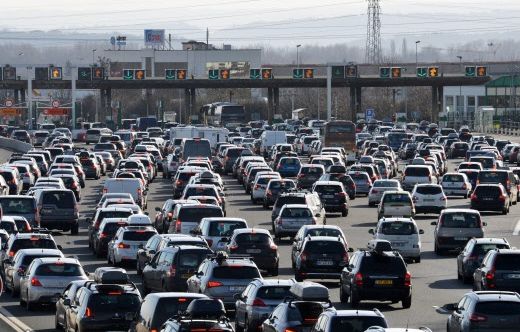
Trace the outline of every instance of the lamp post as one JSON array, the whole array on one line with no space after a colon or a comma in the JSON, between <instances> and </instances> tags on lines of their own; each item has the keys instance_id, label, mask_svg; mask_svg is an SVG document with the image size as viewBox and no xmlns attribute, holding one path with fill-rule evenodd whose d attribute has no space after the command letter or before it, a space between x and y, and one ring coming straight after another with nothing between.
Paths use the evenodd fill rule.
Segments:
<instances>
[{"instance_id":1,"label":"lamp post","mask_svg":"<svg viewBox=\"0 0 520 332\"><path fill-rule=\"evenodd\" d=\"M459 99L457 102L457 118L459 118L458 114L459 115L461 111L464 112L464 105L462 109L460 108L459 103L462 99L462 87L463 86L459 85ZM460 69L462 72L462 61L463 57L459 55L456 57L459 59Z\"/></svg>"},{"instance_id":2,"label":"lamp post","mask_svg":"<svg viewBox=\"0 0 520 332\"><path fill-rule=\"evenodd\" d=\"M299 48L303 45L299 44L297 45L296 46L296 56L297 68L299 68Z\"/></svg>"},{"instance_id":3,"label":"lamp post","mask_svg":"<svg viewBox=\"0 0 520 332\"><path fill-rule=\"evenodd\" d=\"M418 40L415 43L415 56L416 68L418 65L418 44L422 41Z\"/></svg>"},{"instance_id":4,"label":"lamp post","mask_svg":"<svg viewBox=\"0 0 520 332\"><path fill-rule=\"evenodd\" d=\"M92 64L95 65L95 52L98 50L96 49L92 49Z\"/></svg>"}]
</instances>

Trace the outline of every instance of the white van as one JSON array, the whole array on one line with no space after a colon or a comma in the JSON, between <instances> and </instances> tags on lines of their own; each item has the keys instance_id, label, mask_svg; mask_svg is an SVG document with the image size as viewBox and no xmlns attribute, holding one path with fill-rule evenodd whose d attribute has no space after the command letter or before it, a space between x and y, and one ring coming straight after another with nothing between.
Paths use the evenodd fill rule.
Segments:
<instances>
[{"instance_id":1,"label":"white van","mask_svg":"<svg viewBox=\"0 0 520 332\"><path fill-rule=\"evenodd\" d=\"M370 229L368 233L372 234L374 239L386 240L390 242L393 249L397 251L405 258L412 259L417 263L419 263L421 259L421 245L420 234L424 234L424 230L418 230L416 222L411 218L381 218L379 221L375 229Z\"/></svg>"},{"instance_id":2,"label":"white van","mask_svg":"<svg viewBox=\"0 0 520 332\"><path fill-rule=\"evenodd\" d=\"M287 139L286 134L284 131L267 131L267 130L262 133L260 138L261 142L261 145L260 149L261 153L266 157L271 147L277 144L286 143L287 143Z\"/></svg>"},{"instance_id":3,"label":"white van","mask_svg":"<svg viewBox=\"0 0 520 332\"><path fill-rule=\"evenodd\" d=\"M113 193L126 193L131 194L134 200L138 205L144 209L147 205L146 197L146 193L140 179L136 178L110 178L105 181L103 189L102 194Z\"/></svg>"}]
</instances>

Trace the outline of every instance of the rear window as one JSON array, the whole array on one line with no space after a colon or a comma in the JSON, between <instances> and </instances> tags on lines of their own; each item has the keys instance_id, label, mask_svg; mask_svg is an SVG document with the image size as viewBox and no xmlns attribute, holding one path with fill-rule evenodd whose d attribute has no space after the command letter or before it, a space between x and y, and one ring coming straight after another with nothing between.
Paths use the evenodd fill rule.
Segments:
<instances>
[{"instance_id":1,"label":"rear window","mask_svg":"<svg viewBox=\"0 0 520 332\"><path fill-rule=\"evenodd\" d=\"M232 158L236 158L240 156L243 150L244 149L238 148L228 148L226 152L226 156Z\"/></svg>"},{"instance_id":2,"label":"rear window","mask_svg":"<svg viewBox=\"0 0 520 332\"><path fill-rule=\"evenodd\" d=\"M289 293L290 286L270 286L266 287L261 287L257 292L256 297L257 297L268 300L282 300L289 296L290 296L290 291Z\"/></svg>"},{"instance_id":3,"label":"rear window","mask_svg":"<svg viewBox=\"0 0 520 332\"><path fill-rule=\"evenodd\" d=\"M295 187L295 183L291 181L271 181L270 184L269 188L272 189L276 189L285 188L290 189L288 188L293 188Z\"/></svg>"},{"instance_id":4,"label":"rear window","mask_svg":"<svg viewBox=\"0 0 520 332\"><path fill-rule=\"evenodd\" d=\"M271 242L269 235L261 233L244 233L236 236L235 239L236 243L240 245L257 244L269 245Z\"/></svg>"},{"instance_id":5,"label":"rear window","mask_svg":"<svg viewBox=\"0 0 520 332\"><path fill-rule=\"evenodd\" d=\"M73 192L62 191L56 192L44 192L43 195L42 205L53 205L57 208L64 209L73 209L75 205L75 200Z\"/></svg>"},{"instance_id":6,"label":"rear window","mask_svg":"<svg viewBox=\"0 0 520 332\"><path fill-rule=\"evenodd\" d=\"M476 244L473 249L473 254L478 256L485 255L488 251L496 249L505 249L509 248L509 246L505 244L486 243L488 244Z\"/></svg>"},{"instance_id":7,"label":"rear window","mask_svg":"<svg viewBox=\"0 0 520 332\"><path fill-rule=\"evenodd\" d=\"M309 241L305 246L305 251L307 251L313 253L332 253L336 254L341 253L345 251L344 245L341 242L337 241Z\"/></svg>"},{"instance_id":8,"label":"rear window","mask_svg":"<svg viewBox=\"0 0 520 332\"><path fill-rule=\"evenodd\" d=\"M53 240L48 239L44 239L37 237L33 237L35 238L27 239L21 239L15 240L11 248L11 250L16 252L21 249L31 249L35 248L37 249L41 248L48 249L57 249L56 245Z\"/></svg>"},{"instance_id":9,"label":"rear window","mask_svg":"<svg viewBox=\"0 0 520 332\"><path fill-rule=\"evenodd\" d=\"M82 276L83 272L81 266L77 264L75 264L56 262L58 263L44 264L40 265L35 271L35 275L42 276L60 276L65 277Z\"/></svg>"},{"instance_id":10,"label":"rear window","mask_svg":"<svg viewBox=\"0 0 520 332\"><path fill-rule=\"evenodd\" d=\"M496 257L495 264L495 269L498 270L519 270L520 268L520 254L500 254Z\"/></svg>"},{"instance_id":11,"label":"rear window","mask_svg":"<svg viewBox=\"0 0 520 332\"><path fill-rule=\"evenodd\" d=\"M209 228L208 236L228 236L232 234L235 229L238 229L245 228L245 226L243 222L231 222L225 221L227 222L211 222Z\"/></svg>"},{"instance_id":12,"label":"rear window","mask_svg":"<svg viewBox=\"0 0 520 332\"><path fill-rule=\"evenodd\" d=\"M157 233L150 231L125 231L123 235L123 240L132 241L146 241L151 237Z\"/></svg>"},{"instance_id":13,"label":"rear window","mask_svg":"<svg viewBox=\"0 0 520 332\"><path fill-rule=\"evenodd\" d=\"M312 326L317 320L319 316L324 310L323 306L319 303L315 302L298 302L292 304L294 305L289 307L288 316L287 320L292 321L297 321L301 322L305 326Z\"/></svg>"},{"instance_id":14,"label":"rear window","mask_svg":"<svg viewBox=\"0 0 520 332\"><path fill-rule=\"evenodd\" d=\"M430 175L430 171L428 168L422 167L407 167L405 170L405 176L415 176L426 177Z\"/></svg>"},{"instance_id":15,"label":"rear window","mask_svg":"<svg viewBox=\"0 0 520 332\"><path fill-rule=\"evenodd\" d=\"M190 207L184 207L180 209L178 217L182 222L200 222L201 218L214 217L223 217L222 209L218 208L212 208Z\"/></svg>"},{"instance_id":16,"label":"rear window","mask_svg":"<svg viewBox=\"0 0 520 332\"><path fill-rule=\"evenodd\" d=\"M281 214L281 217L294 218L311 218L313 215L311 211L309 209L305 208L285 208Z\"/></svg>"},{"instance_id":17,"label":"rear window","mask_svg":"<svg viewBox=\"0 0 520 332\"><path fill-rule=\"evenodd\" d=\"M105 218L126 218L132 215L133 213L130 211L105 211L100 213L100 217L99 219L101 220Z\"/></svg>"},{"instance_id":18,"label":"rear window","mask_svg":"<svg viewBox=\"0 0 520 332\"><path fill-rule=\"evenodd\" d=\"M362 262L361 268L363 273L372 274L393 274L404 275L406 272L406 267L404 261L399 257L395 257L383 255L373 255L369 256L365 256Z\"/></svg>"},{"instance_id":19,"label":"rear window","mask_svg":"<svg viewBox=\"0 0 520 332\"><path fill-rule=\"evenodd\" d=\"M475 195L480 196L480 195L485 196L499 197L502 193L501 188L497 186L491 186L488 185L484 186L477 186L475 190Z\"/></svg>"},{"instance_id":20,"label":"rear window","mask_svg":"<svg viewBox=\"0 0 520 332\"><path fill-rule=\"evenodd\" d=\"M320 167L302 167L301 169L301 173L304 174L320 175L323 174L323 169Z\"/></svg>"},{"instance_id":21,"label":"rear window","mask_svg":"<svg viewBox=\"0 0 520 332\"><path fill-rule=\"evenodd\" d=\"M170 318L181 313L185 312L188 306L193 300L195 298L172 298L164 297L159 299L158 303L154 309L153 314L152 326L160 326ZM150 312L146 314L151 314ZM160 308L160 310L156 309Z\"/></svg>"},{"instance_id":22,"label":"rear window","mask_svg":"<svg viewBox=\"0 0 520 332\"><path fill-rule=\"evenodd\" d=\"M507 173L505 172L493 172L481 171L479 175L479 179L480 183L505 183L507 178Z\"/></svg>"},{"instance_id":23,"label":"rear window","mask_svg":"<svg viewBox=\"0 0 520 332\"><path fill-rule=\"evenodd\" d=\"M331 331L351 332L364 331L369 329L369 327L374 326L387 327L385 319L381 317L361 316L351 316L343 317L339 316L337 317L333 317L330 330Z\"/></svg>"},{"instance_id":24,"label":"rear window","mask_svg":"<svg viewBox=\"0 0 520 332\"><path fill-rule=\"evenodd\" d=\"M374 183L374 187L389 188L397 188L399 184L397 183L399 182L391 181L378 181Z\"/></svg>"},{"instance_id":25,"label":"rear window","mask_svg":"<svg viewBox=\"0 0 520 332\"><path fill-rule=\"evenodd\" d=\"M441 194L442 192L442 188L437 186L419 186L416 188L416 192L419 194L428 195L434 195Z\"/></svg>"},{"instance_id":26,"label":"rear window","mask_svg":"<svg viewBox=\"0 0 520 332\"><path fill-rule=\"evenodd\" d=\"M56 255L46 254L44 256L40 255L25 255L22 260L21 265L26 267L29 266L32 261L37 258L44 257L60 257Z\"/></svg>"},{"instance_id":27,"label":"rear window","mask_svg":"<svg viewBox=\"0 0 520 332\"><path fill-rule=\"evenodd\" d=\"M520 302L498 301L489 302L478 302L475 308L475 312L480 314L487 315L497 315L501 316L505 315L512 316L516 316L520 317Z\"/></svg>"},{"instance_id":28,"label":"rear window","mask_svg":"<svg viewBox=\"0 0 520 332\"><path fill-rule=\"evenodd\" d=\"M196 196L218 196L217 192L216 192L215 188L201 187L191 187L186 190L186 194L185 197Z\"/></svg>"},{"instance_id":29,"label":"rear window","mask_svg":"<svg viewBox=\"0 0 520 332\"><path fill-rule=\"evenodd\" d=\"M15 223L12 222L2 221L0 223L0 229L2 229L8 232L9 233L13 233L15 229Z\"/></svg>"},{"instance_id":30,"label":"rear window","mask_svg":"<svg viewBox=\"0 0 520 332\"><path fill-rule=\"evenodd\" d=\"M406 194L386 194L388 195L384 195L384 203L410 203L411 201L410 196Z\"/></svg>"},{"instance_id":31,"label":"rear window","mask_svg":"<svg viewBox=\"0 0 520 332\"><path fill-rule=\"evenodd\" d=\"M13 176L11 172L5 171L0 171L0 175L4 178L6 182L12 181L14 177Z\"/></svg>"},{"instance_id":32,"label":"rear window","mask_svg":"<svg viewBox=\"0 0 520 332\"><path fill-rule=\"evenodd\" d=\"M276 207L281 207L286 204L306 204L306 200L305 197L295 196L286 196L282 197L279 197L276 202Z\"/></svg>"},{"instance_id":33,"label":"rear window","mask_svg":"<svg viewBox=\"0 0 520 332\"><path fill-rule=\"evenodd\" d=\"M449 174L451 175L445 175L443 178L443 182L463 182L464 180L463 176L461 175L453 174Z\"/></svg>"},{"instance_id":34,"label":"rear window","mask_svg":"<svg viewBox=\"0 0 520 332\"><path fill-rule=\"evenodd\" d=\"M188 268L196 269L205 258L206 258L209 251L203 250L199 250L197 251L184 251L180 252L178 262L179 267Z\"/></svg>"},{"instance_id":35,"label":"rear window","mask_svg":"<svg viewBox=\"0 0 520 332\"><path fill-rule=\"evenodd\" d=\"M326 194L333 194L338 193L343 191L341 187L337 185L318 185L315 187L315 191L319 193Z\"/></svg>"},{"instance_id":36,"label":"rear window","mask_svg":"<svg viewBox=\"0 0 520 332\"><path fill-rule=\"evenodd\" d=\"M138 312L141 304L140 297L136 294L125 293L121 294L118 292L108 292L106 293L102 293L94 294L90 297L88 305L94 315L97 313L124 312Z\"/></svg>"},{"instance_id":37,"label":"rear window","mask_svg":"<svg viewBox=\"0 0 520 332\"><path fill-rule=\"evenodd\" d=\"M109 236L107 237L109 238L113 237L119 228L127 225L127 223L115 223L111 222L106 224L105 225L103 229L103 233L105 233Z\"/></svg>"},{"instance_id":38,"label":"rear window","mask_svg":"<svg viewBox=\"0 0 520 332\"><path fill-rule=\"evenodd\" d=\"M8 215L15 214L13 215L23 214L27 214L34 213L35 207L35 202L33 198L0 198L0 204L4 215Z\"/></svg>"},{"instance_id":39,"label":"rear window","mask_svg":"<svg viewBox=\"0 0 520 332\"><path fill-rule=\"evenodd\" d=\"M443 227L454 228L480 228L480 219L479 215L472 213L449 213L443 215L442 224Z\"/></svg>"},{"instance_id":40,"label":"rear window","mask_svg":"<svg viewBox=\"0 0 520 332\"><path fill-rule=\"evenodd\" d=\"M400 222L384 222L381 226L380 231L382 234L387 235L409 235L416 234L417 232L416 228L413 224L408 222L404 223Z\"/></svg>"},{"instance_id":41,"label":"rear window","mask_svg":"<svg viewBox=\"0 0 520 332\"><path fill-rule=\"evenodd\" d=\"M189 181L191 177L195 175L197 173L193 173L183 172L181 173L179 173L178 180L185 181Z\"/></svg>"},{"instance_id":42,"label":"rear window","mask_svg":"<svg viewBox=\"0 0 520 332\"><path fill-rule=\"evenodd\" d=\"M259 272L257 268L250 266L243 266L234 265L230 266L219 266L214 268L213 273L213 278L224 279L252 279L261 277Z\"/></svg>"}]
</instances>

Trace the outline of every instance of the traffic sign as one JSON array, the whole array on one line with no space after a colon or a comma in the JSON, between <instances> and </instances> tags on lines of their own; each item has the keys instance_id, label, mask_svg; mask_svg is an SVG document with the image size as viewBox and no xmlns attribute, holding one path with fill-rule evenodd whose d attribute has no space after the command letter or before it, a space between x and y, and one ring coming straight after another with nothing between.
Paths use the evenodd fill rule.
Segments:
<instances>
[{"instance_id":1,"label":"traffic sign","mask_svg":"<svg viewBox=\"0 0 520 332\"><path fill-rule=\"evenodd\" d=\"M401 76L401 68L399 67L392 67L391 70L391 77L394 78L400 78Z\"/></svg>"},{"instance_id":2,"label":"traffic sign","mask_svg":"<svg viewBox=\"0 0 520 332\"><path fill-rule=\"evenodd\" d=\"M466 66L465 69L465 76L469 77L473 77L476 76L476 67L474 66Z\"/></svg>"},{"instance_id":3,"label":"traffic sign","mask_svg":"<svg viewBox=\"0 0 520 332\"><path fill-rule=\"evenodd\" d=\"M135 73L134 69L124 69L123 72L123 79L126 80L133 80L135 75Z\"/></svg>"},{"instance_id":4,"label":"traffic sign","mask_svg":"<svg viewBox=\"0 0 520 332\"><path fill-rule=\"evenodd\" d=\"M390 68L388 67L380 67L379 70L379 74L380 78L390 78Z\"/></svg>"},{"instance_id":5,"label":"traffic sign","mask_svg":"<svg viewBox=\"0 0 520 332\"><path fill-rule=\"evenodd\" d=\"M146 77L146 73L144 69L135 69L134 78L136 80L144 80Z\"/></svg>"},{"instance_id":6,"label":"traffic sign","mask_svg":"<svg viewBox=\"0 0 520 332\"><path fill-rule=\"evenodd\" d=\"M52 103L51 102L53 108L57 108L61 105L60 104L59 100L53 100Z\"/></svg>"},{"instance_id":7,"label":"traffic sign","mask_svg":"<svg viewBox=\"0 0 520 332\"><path fill-rule=\"evenodd\" d=\"M230 78L230 70L228 69L221 69L219 72L220 79L222 79L226 80Z\"/></svg>"},{"instance_id":8,"label":"traffic sign","mask_svg":"<svg viewBox=\"0 0 520 332\"><path fill-rule=\"evenodd\" d=\"M16 67L6 66L3 69L3 79L6 80L16 80Z\"/></svg>"},{"instance_id":9,"label":"traffic sign","mask_svg":"<svg viewBox=\"0 0 520 332\"><path fill-rule=\"evenodd\" d=\"M439 75L439 68L435 66L433 66L428 68L428 76L431 77L438 77Z\"/></svg>"},{"instance_id":10,"label":"traffic sign","mask_svg":"<svg viewBox=\"0 0 520 332\"><path fill-rule=\"evenodd\" d=\"M375 110L372 108L367 108L365 111L365 120L368 121L375 118Z\"/></svg>"},{"instance_id":11,"label":"traffic sign","mask_svg":"<svg viewBox=\"0 0 520 332\"><path fill-rule=\"evenodd\" d=\"M257 68L254 68L250 69L250 79L254 80L258 80L261 79L261 69Z\"/></svg>"},{"instance_id":12,"label":"traffic sign","mask_svg":"<svg viewBox=\"0 0 520 332\"><path fill-rule=\"evenodd\" d=\"M305 68L304 71L304 78L307 79L312 79L314 76L314 69L312 68Z\"/></svg>"},{"instance_id":13,"label":"traffic sign","mask_svg":"<svg viewBox=\"0 0 520 332\"><path fill-rule=\"evenodd\" d=\"M165 69L165 79L168 80L172 80L176 79L176 70L174 69Z\"/></svg>"},{"instance_id":14,"label":"traffic sign","mask_svg":"<svg viewBox=\"0 0 520 332\"><path fill-rule=\"evenodd\" d=\"M272 69L270 68L263 68L261 69L262 79L265 80L272 79L273 77Z\"/></svg>"},{"instance_id":15,"label":"traffic sign","mask_svg":"<svg viewBox=\"0 0 520 332\"><path fill-rule=\"evenodd\" d=\"M344 79L345 77L345 66L332 66L332 78L335 79Z\"/></svg>"},{"instance_id":16,"label":"traffic sign","mask_svg":"<svg viewBox=\"0 0 520 332\"><path fill-rule=\"evenodd\" d=\"M7 99L6 99L4 103L5 107L12 107L14 103L14 100L9 98Z\"/></svg>"},{"instance_id":17,"label":"traffic sign","mask_svg":"<svg viewBox=\"0 0 520 332\"><path fill-rule=\"evenodd\" d=\"M92 79L95 80L103 80L105 77L105 68L103 67L94 67L92 71Z\"/></svg>"},{"instance_id":18,"label":"traffic sign","mask_svg":"<svg viewBox=\"0 0 520 332\"><path fill-rule=\"evenodd\" d=\"M176 73L176 79L181 80L185 80L187 77L187 70L185 69L177 69L175 73Z\"/></svg>"},{"instance_id":19,"label":"traffic sign","mask_svg":"<svg viewBox=\"0 0 520 332\"><path fill-rule=\"evenodd\" d=\"M47 67L36 67L35 70L35 80L48 80L49 78L49 68Z\"/></svg>"},{"instance_id":20,"label":"traffic sign","mask_svg":"<svg viewBox=\"0 0 520 332\"><path fill-rule=\"evenodd\" d=\"M218 80L219 78L219 70L217 69L211 69L210 71L209 69L208 75L208 79L213 80Z\"/></svg>"},{"instance_id":21,"label":"traffic sign","mask_svg":"<svg viewBox=\"0 0 520 332\"><path fill-rule=\"evenodd\" d=\"M345 68L345 75L347 78L358 77L358 70L357 65L347 65Z\"/></svg>"},{"instance_id":22,"label":"traffic sign","mask_svg":"<svg viewBox=\"0 0 520 332\"><path fill-rule=\"evenodd\" d=\"M304 74L304 70L301 68L295 68L297 69L293 69L293 79L303 79Z\"/></svg>"},{"instance_id":23,"label":"traffic sign","mask_svg":"<svg viewBox=\"0 0 520 332\"><path fill-rule=\"evenodd\" d=\"M78 70L78 80L83 80L90 81L92 78L92 68L90 67L79 67Z\"/></svg>"},{"instance_id":24,"label":"traffic sign","mask_svg":"<svg viewBox=\"0 0 520 332\"><path fill-rule=\"evenodd\" d=\"M62 67L51 67L50 70L50 79L53 80L61 80L62 78Z\"/></svg>"},{"instance_id":25,"label":"traffic sign","mask_svg":"<svg viewBox=\"0 0 520 332\"><path fill-rule=\"evenodd\" d=\"M477 66L476 68L476 72L478 77L482 77L487 76L487 67L483 66Z\"/></svg>"},{"instance_id":26,"label":"traffic sign","mask_svg":"<svg viewBox=\"0 0 520 332\"><path fill-rule=\"evenodd\" d=\"M428 68L426 67L416 67L416 76L420 78L426 78L428 75Z\"/></svg>"}]
</instances>

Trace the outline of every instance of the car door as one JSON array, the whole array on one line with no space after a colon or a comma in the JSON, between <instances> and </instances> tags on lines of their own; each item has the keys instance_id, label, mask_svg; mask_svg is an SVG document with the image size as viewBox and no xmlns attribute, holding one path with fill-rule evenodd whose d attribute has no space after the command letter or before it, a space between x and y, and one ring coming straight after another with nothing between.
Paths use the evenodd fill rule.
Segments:
<instances>
[{"instance_id":1,"label":"car door","mask_svg":"<svg viewBox=\"0 0 520 332\"><path fill-rule=\"evenodd\" d=\"M158 272L160 268L161 262L163 262L167 252L159 252L154 256L149 265L146 266L143 272L146 276L147 286L151 289L158 290L160 286L159 277L160 273Z\"/></svg>"},{"instance_id":2,"label":"car door","mask_svg":"<svg viewBox=\"0 0 520 332\"><path fill-rule=\"evenodd\" d=\"M76 331L78 327L78 321L79 311L81 310L82 304L86 297L85 291L82 287L77 293L69 308L66 309L66 313L65 317L66 321L65 326L72 330Z\"/></svg>"},{"instance_id":3,"label":"car door","mask_svg":"<svg viewBox=\"0 0 520 332\"><path fill-rule=\"evenodd\" d=\"M250 294L251 296L253 291L256 287L250 283L242 293L238 299L237 298L236 305L235 318L236 322L239 322L243 324L245 321L245 315L247 307L246 308L247 304Z\"/></svg>"},{"instance_id":4,"label":"car door","mask_svg":"<svg viewBox=\"0 0 520 332\"><path fill-rule=\"evenodd\" d=\"M187 281L188 288L188 292L197 293L199 293L200 289L201 279L204 275L204 274L207 269L207 263L205 262L198 267L197 273L190 277Z\"/></svg>"},{"instance_id":5,"label":"car door","mask_svg":"<svg viewBox=\"0 0 520 332\"><path fill-rule=\"evenodd\" d=\"M467 311L468 306L470 302L471 301L467 298L469 297L464 296L459 302L456 309L452 312L451 319L451 330L454 331L461 331L462 329L462 325L464 318L465 314L468 314Z\"/></svg>"}]
</instances>

